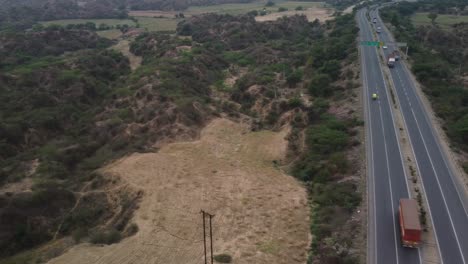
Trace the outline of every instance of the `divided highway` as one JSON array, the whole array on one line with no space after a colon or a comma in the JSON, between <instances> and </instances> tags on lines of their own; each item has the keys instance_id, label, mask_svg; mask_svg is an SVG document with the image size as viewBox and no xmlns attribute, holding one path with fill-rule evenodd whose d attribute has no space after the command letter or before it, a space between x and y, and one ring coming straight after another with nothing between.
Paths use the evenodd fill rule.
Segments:
<instances>
[{"instance_id":1,"label":"divided highway","mask_svg":"<svg viewBox=\"0 0 468 264\"><path fill-rule=\"evenodd\" d=\"M366 119L366 133L368 172L368 256L367 264L416 264L421 263L419 249L408 249L401 246L399 231L398 213L399 199L409 197L409 187L406 180L403 159L400 148L389 96L381 69L376 47L360 47L364 94L364 100ZM368 22L365 10L360 10L357 14L357 18L360 29L360 41L373 40L371 27ZM370 95L376 92L379 96L379 100L373 101Z\"/></svg>"},{"instance_id":2,"label":"divided highway","mask_svg":"<svg viewBox=\"0 0 468 264\"><path fill-rule=\"evenodd\" d=\"M466 204L467 199L466 194L455 177L445 152L442 149L434 128L418 94L410 72L402 62L397 62L394 68L390 69L391 77L396 93L415 157L417 165L417 169L424 188L429 208L429 217L431 217L442 262L446 264L468 264L468 212ZM371 11L371 17L378 17L378 25L385 29L379 35L379 40L387 43L388 49L383 51L387 57L395 48L393 44L393 38L383 24L376 11ZM378 261L375 263L392 263ZM367 26L369 25L368 21L364 21Z\"/></svg>"}]
</instances>

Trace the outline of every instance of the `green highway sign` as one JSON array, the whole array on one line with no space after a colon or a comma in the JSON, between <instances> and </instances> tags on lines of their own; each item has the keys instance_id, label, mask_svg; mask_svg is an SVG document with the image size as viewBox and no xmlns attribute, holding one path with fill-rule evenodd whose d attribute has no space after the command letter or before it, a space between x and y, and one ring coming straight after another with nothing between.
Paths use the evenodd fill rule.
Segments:
<instances>
[{"instance_id":1,"label":"green highway sign","mask_svg":"<svg viewBox=\"0 0 468 264\"><path fill-rule=\"evenodd\" d=\"M361 45L366 46L382 46L383 44L383 42L371 41L361 41Z\"/></svg>"}]
</instances>

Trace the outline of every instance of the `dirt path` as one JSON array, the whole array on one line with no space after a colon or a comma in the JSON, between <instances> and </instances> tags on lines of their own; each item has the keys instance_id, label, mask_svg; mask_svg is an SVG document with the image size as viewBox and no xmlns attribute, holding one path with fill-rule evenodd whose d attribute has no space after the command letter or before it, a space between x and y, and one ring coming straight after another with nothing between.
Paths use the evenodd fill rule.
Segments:
<instances>
[{"instance_id":1,"label":"dirt path","mask_svg":"<svg viewBox=\"0 0 468 264\"><path fill-rule=\"evenodd\" d=\"M129 59L131 69L134 70L140 66L142 61L142 57L137 56L130 52L130 40L126 39L122 39L115 45L111 47L113 49L119 51Z\"/></svg>"},{"instance_id":2,"label":"dirt path","mask_svg":"<svg viewBox=\"0 0 468 264\"><path fill-rule=\"evenodd\" d=\"M283 138L289 133L286 129L278 133L266 131L250 132L247 127L224 119L216 119L202 131L200 141L170 144L164 147L157 153L135 154L114 163L105 168L106 173L119 175L125 181L144 190L144 194L140 207L136 212L133 221L138 224L140 230L135 236L128 238L117 244L103 247L84 244L75 247L63 255L48 262L54 264L93 263L97 264L158 263L164 264L201 263L203 255L201 209L216 215L213 220L214 248L215 254L226 253L233 257L233 263L285 263L305 263L307 249L309 242L309 212L305 190L296 180L273 167L273 160L282 159L286 152L287 141Z\"/></svg>"}]
</instances>

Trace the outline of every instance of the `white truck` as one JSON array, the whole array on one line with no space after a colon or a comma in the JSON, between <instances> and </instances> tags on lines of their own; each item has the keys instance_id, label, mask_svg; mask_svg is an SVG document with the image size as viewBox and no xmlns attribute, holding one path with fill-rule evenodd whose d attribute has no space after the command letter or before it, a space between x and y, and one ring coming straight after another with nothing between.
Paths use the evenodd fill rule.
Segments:
<instances>
[{"instance_id":1,"label":"white truck","mask_svg":"<svg viewBox=\"0 0 468 264\"><path fill-rule=\"evenodd\" d=\"M393 55L390 55L388 58L387 64L389 68L393 68L395 65L395 61L396 61Z\"/></svg>"}]
</instances>

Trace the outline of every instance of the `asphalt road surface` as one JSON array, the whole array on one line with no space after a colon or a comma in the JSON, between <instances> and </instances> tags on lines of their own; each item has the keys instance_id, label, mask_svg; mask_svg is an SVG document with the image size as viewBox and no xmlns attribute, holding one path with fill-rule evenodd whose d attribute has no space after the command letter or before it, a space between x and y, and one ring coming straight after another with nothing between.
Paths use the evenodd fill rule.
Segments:
<instances>
[{"instance_id":1,"label":"asphalt road surface","mask_svg":"<svg viewBox=\"0 0 468 264\"><path fill-rule=\"evenodd\" d=\"M414 81L407 67L402 62L397 62L394 68L390 69L392 82L395 88L401 110L416 160L418 172L421 178L429 207L429 216L432 220L442 263L449 264L467 264L468 258L468 212L466 204L467 199L466 194L461 187L461 183L455 176L447 156L441 147L439 139L436 135L434 128L416 90ZM377 26L383 27L382 33L378 34L379 39L385 43L388 48L384 50L386 57L396 48L392 36L384 26L376 11L372 11L370 17L378 17Z\"/></svg>"},{"instance_id":2,"label":"asphalt road surface","mask_svg":"<svg viewBox=\"0 0 468 264\"><path fill-rule=\"evenodd\" d=\"M392 111L390 98L380 66L376 47L368 47L360 46L361 60L364 88L364 95L366 119L366 132L368 172L368 206L369 210L368 233L368 264L416 264L421 263L418 249L403 248L401 245L398 215L399 199L410 197L409 188L406 178L402 156ZM365 9L357 12L357 18L360 29L360 40L367 41L373 41L372 29L366 16ZM371 100L371 93L376 93L380 96L378 100Z\"/></svg>"}]
</instances>

